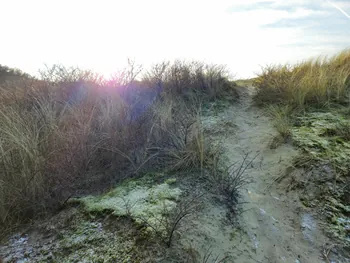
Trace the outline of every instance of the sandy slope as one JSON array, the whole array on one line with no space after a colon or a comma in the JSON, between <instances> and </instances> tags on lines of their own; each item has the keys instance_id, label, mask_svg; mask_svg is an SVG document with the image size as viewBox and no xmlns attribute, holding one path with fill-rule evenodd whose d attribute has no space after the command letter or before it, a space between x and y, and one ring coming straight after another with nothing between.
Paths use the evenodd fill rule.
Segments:
<instances>
[{"instance_id":1,"label":"sandy slope","mask_svg":"<svg viewBox=\"0 0 350 263\"><path fill-rule=\"evenodd\" d=\"M240 217L240 230L236 230L225 222L225 208L213 202L206 208L183 238L183 242L191 244L201 251L202 256L208 250L212 252L212 261L218 254L221 258L229 256L224 262L325 262L321 255L322 246L328 241L323 234L317 221L314 216L305 212L295 193L286 193L282 185L274 182L275 179L284 174L292 162L292 158L297 154L297 150L290 145L283 145L273 150L268 146L276 132L269 119L259 109L252 106L252 98L253 88L242 88L240 102L217 116L215 122L211 119L204 120L204 125L212 125L212 130L217 129L223 123L232 122L235 128L227 133L224 142L228 158L231 163L242 160L242 156L249 152L252 157L259 153L254 165L247 171L247 175L251 176L253 180L242 193L244 203L242 207L244 211ZM222 139L222 134L214 136Z\"/></svg>"}]
</instances>

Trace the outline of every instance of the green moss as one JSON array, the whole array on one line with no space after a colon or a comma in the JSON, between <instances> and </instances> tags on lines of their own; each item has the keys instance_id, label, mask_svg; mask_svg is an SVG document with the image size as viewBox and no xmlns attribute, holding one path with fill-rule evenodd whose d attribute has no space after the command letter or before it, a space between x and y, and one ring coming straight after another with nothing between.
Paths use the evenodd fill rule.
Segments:
<instances>
[{"instance_id":1,"label":"green moss","mask_svg":"<svg viewBox=\"0 0 350 263\"><path fill-rule=\"evenodd\" d=\"M344 194L344 188L343 183L347 180L341 179L348 175L350 168L350 143L349 139L350 133L350 123L349 119L344 117L341 113L335 111L333 112L320 112L310 113L297 119L297 126L292 129L292 136L294 143L306 154L300 157L301 164L307 164L308 169L314 165L316 172L315 176L317 176L318 166L326 167L330 172L331 176L322 177L332 181L330 186L323 183L319 186L321 194L318 205L328 220L325 226L325 230L329 235L345 244L350 245L350 220L349 216L350 212L350 206L345 205L341 202L341 198ZM313 207L312 201L305 198L301 198L301 202L307 207Z\"/></svg>"},{"instance_id":2,"label":"green moss","mask_svg":"<svg viewBox=\"0 0 350 263\"><path fill-rule=\"evenodd\" d=\"M152 185L148 184L145 184L145 179L143 178L139 180L131 180L126 182L107 193L101 196L89 196L79 199L80 202L84 204L84 209L90 213L101 213L108 211L117 216L129 216L137 222L141 223L145 220L150 223L155 225L159 224L160 220L163 216L165 212L169 212L176 207L176 202L179 198L182 192L179 188L174 188L169 185L175 182L174 179L168 179L165 183Z\"/></svg>"},{"instance_id":3,"label":"green moss","mask_svg":"<svg viewBox=\"0 0 350 263\"><path fill-rule=\"evenodd\" d=\"M93 243L84 241L79 242L79 245L73 244L67 244L63 253L61 253L56 257L58 262L109 262L140 262L135 255L136 245L130 240L122 240L117 238L115 239L111 237L104 236L100 236L100 238L95 240L97 242Z\"/></svg>"},{"instance_id":4,"label":"green moss","mask_svg":"<svg viewBox=\"0 0 350 263\"><path fill-rule=\"evenodd\" d=\"M171 185L176 183L177 181L177 179L175 178L170 178L166 180L165 179L165 183Z\"/></svg>"},{"instance_id":5,"label":"green moss","mask_svg":"<svg viewBox=\"0 0 350 263\"><path fill-rule=\"evenodd\" d=\"M83 204L83 211L88 213L83 213L72 222L70 222L69 228L61 232L57 243L59 244L56 249L51 248L47 251L52 251L54 260L51 262L141 262L141 254L145 251L143 247L149 244L149 234L152 229L147 227L135 228L135 223L140 224L144 223L143 219L161 231L160 221L164 215L176 207L177 201L180 197L182 192L179 188L172 187L176 180L170 179L163 183L154 183L163 175L155 174L150 174L138 180L130 180L123 183L105 194L98 196L89 196L73 200L73 202L78 202ZM104 221L96 222L96 218L92 217L89 220L85 215L103 214L106 210L117 216L115 224L118 228L117 232L111 230L110 225L106 231ZM119 226L121 221L130 222L125 226ZM147 239L147 244L141 241ZM137 234L132 232L137 230ZM42 253L45 254L45 249Z\"/></svg>"},{"instance_id":6,"label":"green moss","mask_svg":"<svg viewBox=\"0 0 350 263\"><path fill-rule=\"evenodd\" d=\"M323 213L327 215L329 222L325 227L326 232L331 236L341 241L345 246L350 246L350 218L345 215L349 213L348 210L350 208L345 206L333 198L327 198L326 203L323 209Z\"/></svg>"},{"instance_id":7,"label":"green moss","mask_svg":"<svg viewBox=\"0 0 350 263\"><path fill-rule=\"evenodd\" d=\"M69 262L84 262L89 263L102 262L106 263L123 262L141 262L145 257L145 252L149 256L152 251L149 246L152 244L148 239L147 243L138 241L139 232L133 226L135 225L129 220L112 218L99 221L92 221L79 212L79 215L65 227L60 230L60 238L53 242L42 245L32 260L36 262L50 262L54 263ZM27 257L33 256L32 254Z\"/></svg>"},{"instance_id":8,"label":"green moss","mask_svg":"<svg viewBox=\"0 0 350 263\"><path fill-rule=\"evenodd\" d=\"M334 167L339 171L345 173L348 171L350 162L350 143L343 139L338 133L339 124L345 124L350 122L339 114L335 113L320 113L311 113L305 116L298 118L299 127L294 127L292 130L292 135L294 143L310 156L315 161L320 161L329 164Z\"/></svg>"},{"instance_id":9,"label":"green moss","mask_svg":"<svg viewBox=\"0 0 350 263\"><path fill-rule=\"evenodd\" d=\"M158 172L148 172L150 173L146 173L143 177L136 179L132 179L134 178L124 180L120 185L119 183L119 187L118 187L113 190L117 191L122 189L123 191L126 190L131 190L139 186L145 187L146 186L150 187L151 186L155 184L155 182L160 181L165 175L164 173ZM110 192L113 196L113 191L111 191Z\"/></svg>"}]
</instances>

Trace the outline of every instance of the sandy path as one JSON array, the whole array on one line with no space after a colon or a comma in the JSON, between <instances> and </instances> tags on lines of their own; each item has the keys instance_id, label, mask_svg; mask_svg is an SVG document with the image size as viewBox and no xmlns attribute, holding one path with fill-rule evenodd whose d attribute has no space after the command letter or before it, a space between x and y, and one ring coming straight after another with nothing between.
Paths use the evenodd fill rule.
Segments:
<instances>
[{"instance_id":1,"label":"sandy path","mask_svg":"<svg viewBox=\"0 0 350 263\"><path fill-rule=\"evenodd\" d=\"M241 97L239 103L219 114L215 119L232 122L236 128L226 136L224 143L229 161L233 163L241 160L244 153L251 153L252 158L257 152L259 154L252 168L247 171L247 175L251 176L253 181L243 192L243 201L247 202L242 205L244 212L240 216L240 231L233 231L233 227L223 223L225 216L225 208L213 203L208 206L193 227L186 235L195 245L202 247L201 255L209 250L215 255L220 255L221 259L226 255L232 256L226 262L297 262L325 262L321 256L321 249L326 240L316 220L311 214L305 213L296 193L287 193L278 183L274 183L275 179L285 173L287 167L291 165L293 157L298 153L291 145L283 145L275 149L270 149L269 144L276 133L269 118L265 116L260 109L252 106L252 98L253 88L240 89ZM204 120L204 123L208 122L213 124L213 120ZM215 125L222 125L218 121Z\"/></svg>"}]
</instances>

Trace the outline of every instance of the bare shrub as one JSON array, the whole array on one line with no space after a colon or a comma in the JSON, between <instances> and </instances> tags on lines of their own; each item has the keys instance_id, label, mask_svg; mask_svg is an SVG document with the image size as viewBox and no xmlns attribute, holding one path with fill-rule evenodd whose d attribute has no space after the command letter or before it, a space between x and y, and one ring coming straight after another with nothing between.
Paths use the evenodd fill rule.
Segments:
<instances>
[{"instance_id":1,"label":"bare shrub","mask_svg":"<svg viewBox=\"0 0 350 263\"><path fill-rule=\"evenodd\" d=\"M90 70L83 70L77 67L66 67L59 64L55 64L51 66L45 65L45 69L40 69L39 72L42 80L46 81L50 83L73 83L79 81L90 81L96 83L100 83L103 79L101 75L95 73Z\"/></svg>"},{"instance_id":2,"label":"bare shrub","mask_svg":"<svg viewBox=\"0 0 350 263\"><path fill-rule=\"evenodd\" d=\"M234 88L235 84L227 79L229 76L227 68L223 65L212 64L208 65L198 61L188 62L178 60L173 63L165 62L154 65L152 69L145 74L144 79L151 87L156 87L167 94L180 95L187 100L192 100L195 98L201 98L205 100L213 100L219 98L233 98L238 96Z\"/></svg>"}]
</instances>

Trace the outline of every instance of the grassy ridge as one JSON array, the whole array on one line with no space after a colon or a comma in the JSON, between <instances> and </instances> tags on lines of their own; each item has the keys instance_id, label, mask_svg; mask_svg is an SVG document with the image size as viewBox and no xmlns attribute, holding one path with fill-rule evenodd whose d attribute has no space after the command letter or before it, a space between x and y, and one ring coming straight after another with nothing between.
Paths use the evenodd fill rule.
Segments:
<instances>
[{"instance_id":1,"label":"grassy ridge","mask_svg":"<svg viewBox=\"0 0 350 263\"><path fill-rule=\"evenodd\" d=\"M323 107L335 103L345 104L349 105L350 85L350 50L344 50L344 51L330 58L324 57L319 57L318 59L305 61L294 66L284 65L266 67L260 75L253 83L258 88L258 92L254 100L259 104L288 104L296 108L303 109L310 106L319 107Z\"/></svg>"},{"instance_id":2,"label":"grassy ridge","mask_svg":"<svg viewBox=\"0 0 350 263\"><path fill-rule=\"evenodd\" d=\"M133 63L110 79L106 79L91 72L57 66L42 71L40 80L30 78L3 82L0 87L0 223L4 226L10 223L24 220L61 205L79 189L92 187L109 182L114 182L152 170L183 170L204 169L210 164L214 154L201 130L199 118L201 102L235 95L228 79L225 67L217 65L208 65L198 62L188 62L176 61L175 63L160 63L140 77L141 68Z\"/></svg>"}]
</instances>

